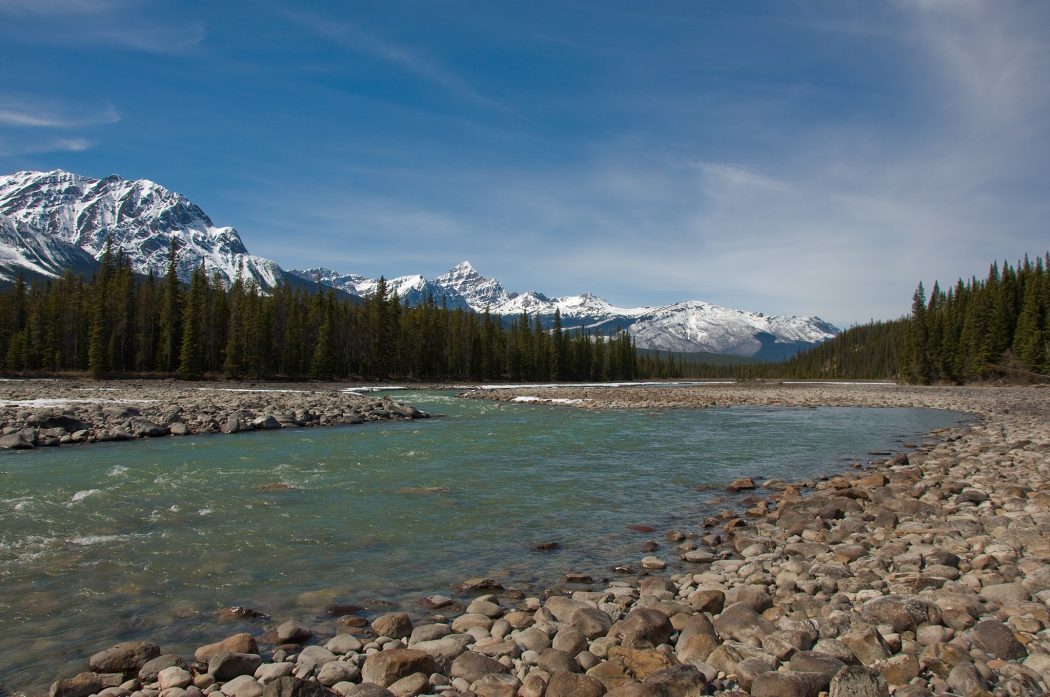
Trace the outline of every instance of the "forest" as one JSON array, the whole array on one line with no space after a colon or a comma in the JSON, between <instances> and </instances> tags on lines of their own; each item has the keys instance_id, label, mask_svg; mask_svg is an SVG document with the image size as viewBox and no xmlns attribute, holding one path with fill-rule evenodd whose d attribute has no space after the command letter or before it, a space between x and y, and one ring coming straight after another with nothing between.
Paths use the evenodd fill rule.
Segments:
<instances>
[{"instance_id":1,"label":"forest","mask_svg":"<svg viewBox=\"0 0 1050 697\"><path fill-rule=\"evenodd\" d=\"M186 286L175 274L178 249L171 247L167 273L161 277L134 275L127 257L107 249L97 273L89 280L70 273L60 278L28 284L21 278L0 294L0 370L14 374L89 374L95 377L177 377L185 379L305 379L584 381L687 378L762 379L894 379L915 383L962 383L990 379L1042 379L1050 370L1050 254L1016 263L992 263L986 278L961 280L944 290L936 282L928 295L921 282L913 297L911 316L854 326L833 339L782 362L709 364L676 354L637 350L626 330L607 335L562 325L559 316L550 330L525 314L507 321L489 314L443 308L432 301L408 307L381 282L376 292L362 303L320 285L311 291L282 285L269 294L239 278L228 287L200 267Z\"/></svg>"},{"instance_id":2,"label":"forest","mask_svg":"<svg viewBox=\"0 0 1050 697\"><path fill-rule=\"evenodd\" d=\"M124 254L107 249L95 276L89 281L70 273L58 279L28 284L19 278L0 298L0 356L5 373L90 373L93 377L172 376L183 378L335 379L484 380L630 380L638 376L633 341L625 331L606 336L583 331L565 331L557 321L550 332L524 315L504 325L498 317L459 310L448 310L429 302L408 308L380 282L378 290L362 304L340 295L333 289L319 286L312 292L281 285L269 294L238 278L228 288L200 266L187 286L176 275L177 248L170 249L167 273L161 278L136 276Z\"/></svg>"}]
</instances>

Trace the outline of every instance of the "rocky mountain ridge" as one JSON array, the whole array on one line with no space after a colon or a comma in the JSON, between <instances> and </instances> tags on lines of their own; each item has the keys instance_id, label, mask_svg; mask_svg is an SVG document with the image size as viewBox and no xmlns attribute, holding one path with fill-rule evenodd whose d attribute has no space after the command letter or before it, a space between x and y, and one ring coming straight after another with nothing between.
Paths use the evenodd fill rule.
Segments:
<instances>
[{"instance_id":1,"label":"rocky mountain ridge","mask_svg":"<svg viewBox=\"0 0 1050 697\"><path fill-rule=\"evenodd\" d=\"M200 265L229 285L238 276L255 281L265 292L284 282L301 287L320 283L353 297L374 295L379 280L355 274L343 274L323 268L285 271L276 262L250 254L234 227L217 227L205 212L186 197L148 180L127 180L113 174L100 180L56 169L49 172L23 171L0 177L0 280L12 281L20 273L29 278L56 277L67 270L89 275L97 266L107 244L127 255L136 273L161 275L166 272L171 242L178 243L178 274L186 282ZM508 291L498 280L483 276L466 260L434 280L417 274L388 279L387 288L411 306L431 299L449 308L491 313L508 319L526 313L550 328L559 313L563 327L607 334L625 329L631 332L639 347L669 351L718 353L769 359L782 358L832 337L840 330L816 317L777 317L690 301L655 307L617 308L592 292L554 298L533 290L521 293Z\"/></svg>"},{"instance_id":2,"label":"rocky mountain ridge","mask_svg":"<svg viewBox=\"0 0 1050 697\"><path fill-rule=\"evenodd\" d=\"M395 292L407 304L423 303L429 298L452 309L462 308L507 317L518 317L524 312L548 327L552 326L556 312L560 315L562 326L568 329L583 328L590 331L606 333L627 329L635 337L637 347L670 351L716 353L772 359L785 357L835 336L840 330L817 317L780 317L722 307L699 301L686 301L659 307L621 308L592 293L550 298L537 290L520 293L508 292L499 281L481 275L469 261L464 261L436 279L428 280L419 275L401 276L386 280L388 292ZM354 274L342 274L323 268L289 271L301 278L367 297L375 292L377 280Z\"/></svg>"}]
</instances>

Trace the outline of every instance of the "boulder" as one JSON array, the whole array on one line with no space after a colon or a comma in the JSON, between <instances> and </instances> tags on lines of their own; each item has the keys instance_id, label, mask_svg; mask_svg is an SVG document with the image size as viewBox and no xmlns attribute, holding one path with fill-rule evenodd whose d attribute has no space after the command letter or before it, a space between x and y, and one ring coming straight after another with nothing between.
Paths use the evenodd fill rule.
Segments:
<instances>
[{"instance_id":1,"label":"boulder","mask_svg":"<svg viewBox=\"0 0 1050 697\"><path fill-rule=\"evenodd\" d=\"M216 654L223 650L232 653L259 654L256 640L250 634L243 632L228 637L219 642L203 646L197 649L194 655L195 660L202 663L206 663Z\"/></svg>"},{"instance_id":2,"label":"boulder","mask_svg":"<svg viewBox=\"0 0 1050 697\"><path fill-rule=\"evenodd\" d=\"M222 685L220 692L227 697L261 697L264 691L264 686L251 676L246 675L242 675Z\"/></svg>"},{"instance_id":3,"label":"boulder","mask_svg":"<svg viewBox=\"0 0 1050 697\"><path fill-rule=\"evenodd\" d=\"M302 643L310 638L313 633L309 628L302 624L293 620L287 620L276 627L276 635L278 642L282 644L287 643Z\"/></svg>"},{"instance_id":4,"label":"boulder","mask_svg":"<svg viewBox=\"0 0 1050 697\"><path fill-rule=\"evenodd\" d=\"M1007 625L997 620L984 620L974 625L973 634L976 643L997 658L1005 660L1022 659L1028 655L1027 651L1023 645L1018 641L1013 632Z\"/></svg>"},{"instance_id":5,"label":"boulder","mask_svg":"<svg viewBox=\"0 0 1050 697\"><path fill-rule=\"evenodd\" d=\"M411 620L406 612L394 612L381 615L372 622L371 626L373 633L377 636L384 636L396 639L406 638L411 635L413 627Z\"/></svg>"},{"instance_id":6,"label":"boulder","mask_svg":"<svg viewBox=\"0 0 1050 697\"><path fill-rule=\"evenodd\" d=\"M787 671L783 672L770 671L757 676L752 683L750 693L752 697L817 697L827 683L826 679L822 674Z\"/></svg>"},{"instance_id":7,"label":"boulder","mask_svg":"<svg viewBox=\"0 0 1050 697\"><path fill-rule=\"evenodd\" d=\"M362 669L362 681L386 687L400 679L417 672L423 672L429 674L435 672L435 665L433 657L424 651L413 649L395 649L387 651L382 651L368 656Z\"/></svg>"},{"instance_id":8,"label":"boulder","mask_svg":"<svg viewBox=\"0 0 1050 697\"><path fill-rule=\"evenodd\" d=\"M148 683L155 682L160 671L173 666L185 669L189 667L187 662L182 656L175 654L165 654L157 657L146 662L140 669L138 673L138 679L143 683Z\"/></svg>"},{"instance_id":9,"label":"boulder","mask_svg":"<svg viewBox=\"0 0 1050 697\"><path fill-rule=\"evenodd\" d=\"M607 613L595 608L587 607L579 608L572 616L570 624L588 639L594 639L598 637L606 635L612 626L612 619Z\"/></svg>"},{"instance_id":10,"label":"boulder","mask_svg":"<svg viewBox=\"0 0 1050 697\"><path fill-rule=\"evenodd\" d=\"M332 697L332 692L318 683L299 679L291 676L286 676L275 679L264 687L263 697ZM369 695L366 697L394 697L384 690L386 694ZM363 694L355 697L365 697ZM351 691L348 695L353 694Z\"/></svg>"},{"instance_id":11,"label":"boulder","mask_svg":"<svg viewBox=\"0 0 1050 697\"><path fill-rule=\"evenodd\" d=\"M845 666L832 678L829 688L829 697L889 697L889 689L886 681L878 671L860 666Z\"/></svg>"},{"instance_id":12,"label":"boulder","mask_svg":"<svg viewBox=\"0 0 1050 697\"><path fill-rule=\"evenodd\" d=\"M620 644L626 647L641 648L652 647L668 643L674 630L670 620L667 615L660 611L648 608L635 608L621 621L612 626L610 633L620 639Z\"/></svg>"},{"instance_id":13,"label":"boulder","mask_svg":"<svg viewBox=\"0 0 1050 697\"><path fill-rule=\"evenodd\" d=\"M127 431L137 437L158 437L168 435L168 428L157 424L145 418L137 417L129 420L126 425Z\"/></svg>"},{"instance_id":14,"label":"boulder","mask_svg":"<svg viewBox=\"0 0 1050 697\"><path fill-rule=\"evenodd\" d=\"M680 664L650 674L644 680L645 684L659 687L667 697L691 697L707 693L707 679L697 668L691 665Z\"/></svg>"},{"instance_id":15,"label":"boulder","mask_svg":"<svg viewBox=\"0 0 1050 697\"><path fill-rule=\"evenodd\" d=\"M83 672L72 678L55 681L49 688L49 697L86 697L99 692L109 687L119 686L123 680L123 673L100 674L93 672Z\"/></svg>"},{"instance_id":16,"label":"boulder","mask_svg":"<svg viewBox=\"0 0 1050 697\"><path fill-rule=\"evenodd\" d=\"M916 598L905 598L900 596L890 595L872 599L866 602L861 606L860 613L863 618L870 623L875 625L884 624L890 625L895 632L910 631L923 624L940 622L940 611L935 604Z\"/></svg>"},{"instance_id":17,"label":"boulder","mask_svg":"<svg viewBox=\"0 0 1050 697\"><path fill-rule=\"evenodd\" d=\"M233 653L223 650L212 656L208 663L208 673L217 681L227 681L241 675L254 675L255 671L262 665L262 659L258 654Z\"/></svg>"},{"instance_id":18,"label":"boulder","mask_svg":"<svg viewBox=\"0 0 1050 697\"><path fill-rule=\"evenodd\" d=\"M592 676L566 672L557 672L552 675L548 683L545 693L545 697L601 697L606 693L606 689L602 682Z\"/></svg>"},{"instance_id":19,"label":"boulder","mask_svg":"<svg viewBox=\"0 0 1050 697\"><path fill-rule=\"evenodd\" d=\"M109 648L94 654L90 657L88 663L91 670L96 673L121 673L127 675L137 675L138 671L149 661L160 655L160 647L153 642L141 641L119 643Z\"/></svg>"},{"instance_id":20,"label":"boulder","mask_svg":"<svg viewBox=\"0 0 1050 697\"><path fill-rule=\"evenodd\" d=\"M174 687L181 688L186 688L192 683L193 678L190 672L183 667L175 666L170 666L159 671L157 675L157 681L161 691Z\"/></svg>"},{"instance_id":21,"label":"boulder","mask_svg":"<svg viewBox=\"0 0 1050 697\"><path fill-rule=\"evenodd\" d=\"M884 639L874 627L868 626L853 629L841 637L841 642L851 650L858 660L866 666L870 666L889 657L891 652Z\"/></svg>"},{"instance_id":22,"label":"boulder","mask_svg":"<svg viewBox=\"0 0 1050 697\"><path fill-rule=\"evenodd\" d=\"M754 640L760 641L763 637L775 631L777 627L760 615L746 602L737 602L727 608L713 620L714 626L720 637L743 642Z\"/></svg>"},{"instance_id":23,"label":"boulder","mask_svg":"<svg viewBox=\"0 0 1050 697\"><path fill-rule=\"evenodd\" d=\"M568 672L572 673L580 671L580 666L575 660L574 656L564 651L553 648L547 648L540 652L537 662L539 667L551 674L558 672Z\"/></svg>"},{"instance_id":24,"label":"boulder","mask_svg":"<svg viewBox=\"0 0 1050 697\"><path fill-rule=\"evenodd\" d=\"M660 651L644 649L637 649L619 646L610 646L608 653L609 661L614 661L619 663L640 679L645 680L648 676L671 667L673 663L668 655Z\"/></svg>"},{"instance_id":25,"label":"boulder","mask_svg":"<svg viewBox=\"0 0 1050 697\"><path fill-rule=\"evenodd\" d=\"M463 678L471 684L486 674L506 672L507 667L496 660L471 651L466 651L455 658L451 666L450 673L453 678Z\"/></svg>"}]
</instances>

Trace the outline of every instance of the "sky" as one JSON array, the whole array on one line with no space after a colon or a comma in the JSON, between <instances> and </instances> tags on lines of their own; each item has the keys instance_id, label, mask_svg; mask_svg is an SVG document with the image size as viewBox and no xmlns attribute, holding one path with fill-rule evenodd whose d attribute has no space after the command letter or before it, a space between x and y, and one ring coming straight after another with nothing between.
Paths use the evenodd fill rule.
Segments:
<instances>
[{"instance_id":1,"label":"sky","mask_svg":"<svg viewBox=\"0 0 1050 697\"><path fill-rule=\"evenodd\" d=\"M552 296L591 291L622 307L695 299L768 314L816 315L841 326L906 314L916 284L986 275L989 262L1044 254L1050 247L1050 3L1039 0L654 0L400 0L308 1L0 0L0 172L63 169L85 175L151 179L192 199L219 225L235 226L250 250L289 268L324 267L373 276L438 275L464 259L515 292L534 288Z\"/></svg>"}]
</instances>

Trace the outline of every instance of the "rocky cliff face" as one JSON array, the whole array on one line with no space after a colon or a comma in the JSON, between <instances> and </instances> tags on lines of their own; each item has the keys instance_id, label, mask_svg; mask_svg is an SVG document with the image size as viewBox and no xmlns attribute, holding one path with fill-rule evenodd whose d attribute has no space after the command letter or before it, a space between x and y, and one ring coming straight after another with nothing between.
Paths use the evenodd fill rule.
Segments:
<instances>
[{"instance_id":1,"label":"rocky cliff face","mask_svg":"<svg viewBox=\"0 0 1050 697\"><path fill-rule=\"evenodd\" d=\"M108 238L115 250L124 251L137 273L165 273L172 239L179 245L179 276L186 280L201 264L230 283L238 273L265 288L271 288L286 274L275 262L250 254L233 227L216 227L201 208L182 195L147 180L125 180L115 175L98 180L58 170L49 172L24 171L0 177L0 212L10 224L0 224L0 275L9 280L21 270L28 275L55 276L66 268L79 268L102 256Z\"/></svg>"}]
</instances>

